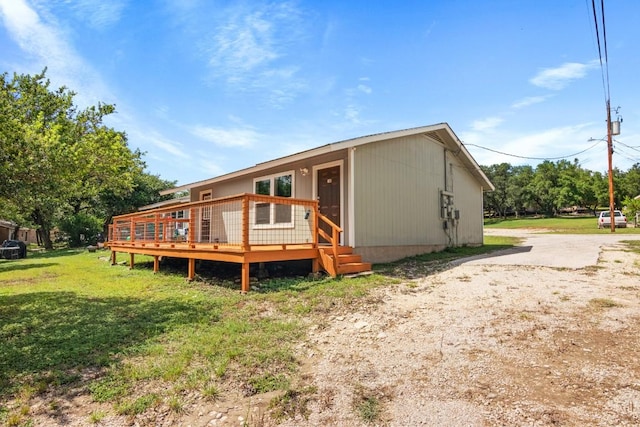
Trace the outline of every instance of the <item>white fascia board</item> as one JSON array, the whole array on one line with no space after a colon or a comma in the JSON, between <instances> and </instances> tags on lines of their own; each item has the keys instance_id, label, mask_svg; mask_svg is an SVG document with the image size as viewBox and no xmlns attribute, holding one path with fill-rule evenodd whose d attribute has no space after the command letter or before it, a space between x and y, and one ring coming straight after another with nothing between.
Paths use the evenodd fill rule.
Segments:
<instances>
[{"instance_id":1,"label":"white fascia board","mask_svg":"<svg viewBox=\"0 0 640 427\"><path fill-rule=\"evenodd\" d=\"M443 129L447 129L452 133L447 123L438 124L376 134L342 141L324 145L319 147L284 157L257 164L254 166L209 179L182 185L174 188L161 191L161 195L171 194L179 191L188 190L192 188L216 183L239 177L290 163L308 159L317 156L374 142L380 141L418 134Z\"/></svg>"}]
</instances>

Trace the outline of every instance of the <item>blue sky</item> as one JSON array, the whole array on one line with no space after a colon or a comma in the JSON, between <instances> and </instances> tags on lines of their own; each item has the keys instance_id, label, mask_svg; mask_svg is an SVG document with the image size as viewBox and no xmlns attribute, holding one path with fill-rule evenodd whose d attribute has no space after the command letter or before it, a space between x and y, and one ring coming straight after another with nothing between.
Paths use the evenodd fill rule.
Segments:
<instances>
[{"instance_id":1,"label":"blue sky","mask_svg":"<svg viewBox=\"0 0 640 427\"><path fill-rule=\"evenodd\" d=\"M504 162L536 165L538 161L500 155L474 145L524 157L555 158L590 149L576 157L588 169L607 171L606 142L588 140L606 138L605 94L589 0L578 0L320 1L109 0L0 0L0 72L36 74L46 66L53 86L65 85L77 92L76 103L82 107L101 102L115 103L118 112L107 124L128 133L130 147L144 150L149 172L186 184L329 143L370 134L444 122L448 122L480 165ZM640 160L640 89L637 78L639 68L640 4L637 0L607 0L605 6L611 103L624 119L621 135L616 137L614 165L625 170Z\"/></svg>"}]
</instances>

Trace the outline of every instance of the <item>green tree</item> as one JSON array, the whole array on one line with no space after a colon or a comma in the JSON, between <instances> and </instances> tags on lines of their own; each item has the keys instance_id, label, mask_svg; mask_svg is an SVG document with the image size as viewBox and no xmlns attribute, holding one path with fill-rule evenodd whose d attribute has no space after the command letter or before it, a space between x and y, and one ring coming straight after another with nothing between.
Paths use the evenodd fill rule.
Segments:
<instances>
[{"instance_id":1,"label":"green tree","mask_svg":"<svg viewBox=\"0 0 640 427\"><path fill-rule=\"evenodd\" d=\"M114 106L102 104L79 111L73 102L74 93L63 87L56 90L51 90L49 80L45 78L46 69L35 76L15 74L11 80L6 73L0 76L0 136L2 146L0 168L0 198L9 199L22 216L28 217L40 228L45 248L52 248L50 233L60 215L74 210L70 205L73 200L89 201L108 189L115 194L123 194L132 189L134 175L143 167L139 152L133 152L128 148L126 135L104 125L103 117L114 112Z\"/></svg>"},{"instance_id":2,"label":"green tree","mask_svg":"<svg viewBox=\"0 0 640 427\"><path fill-rule=\"evenodd\" d=\"M69 246L76 247L86 244L95 244L98 236L102 229L102 221L94 215L84 212L81 212L73 214L67 215L62 218L59 223L60 230L69 237Z\"/></svg>"},{"instance_id":3,"label":"green tree","mask_svg":"<svg viewBox=\"0 0 640 427\"><path fill-rule=\"evenodd\" d=\"M550 161L544 161L537 166L533 175L532 180L529 186L531 190L532 197L535 202L541 211L548 215L552 216L556 214L558 206L558 202L561 190L560 183L560 176L558 166Z\"/></svg>"},{"instance_id":4,"label":"green tree","mask_svg":"<svg viewBox=\"0 0 640 427\"><path fill-rule=\"evenodd\" d=\"M481 169L493 184L495 188L494 192L484 192L484 203L485 209L498 214L502 217L506 217L507 211L511 206L511 200L509 192L510 188L509 184L511 177L511 165L507 163L502 163L489 166L481 166Z\"/></svg>"},{"instance_id":5,"label":"green tree","mask_svg":"<svg viewBox=\"0 0 640 427\"><path fill-rule=\"evenodd\" d=\"M579 194L579 198L578 205L589 209L595 216L597 213L597 208L600 204L600 200L602 196L603 183L604 183L602 174L598 172L593 172L585 169L581 169L578 178L577 187Z\"/></svg>"},{"instance_id":6,"label":"green tree","mask_svg":"<svg viewBox=\"0 0 640 427\"><path fill-rule=\"evenodd\" d=\"M162 201L172 199L172 195L160 196L159 191L174 187L177 183L173 181L162 180L159 176L142 172L133 175L133 184L130 190L126 192L115 192L111 189L106 189L99 194L96 206L96 210L103 219L102 229L105 235L113 217L114 216L135 211L139 207Z\"/></svg>"},{"instance_id":7,"label":"green tree","mask_svg":"<svg viewBox=\"0 0 640 427\"><path fill-rule=\"evenodd\" d=\"M624 200L628 198L633 198L640 195L640 163L636 163L628 170L624 174L620 174L616 183L615 191L619 199Z\"/></svg>"},{"instance_id":8,"label":"green tree","mask_svg":"<svg viewBox=\"0 0 640 427\"><path fill-rule=\"evenodd\" d=\"M640 199L629 197L623 200L623 207L624 205L623 211L627 218L628 222L635 221L636 215L640 213Z\"/></svg>"},{"instance_id":9,"label":"green tree","mask_svg":"<svg viewBox=\"0 0 640 427\"><path fill-rule=\"evenodd\" d=\"M534 202L532 190L530 184L533 180L534 170L531 166L526 165L512 167L512 179L510 180L509 189L510 196L515 211L517 215L521 212L525 211L533 206Z\"/></svg>"},{"instance_id":10,"label":"green tree","mask_svg":"<svg viewBox=\"0 0 640 427\"><path fill-rule=\"evenodd\" d=\"M558 172L558 182L560 189L555 204L556 208L568 208L579 204L582 198L580 181L583 177L582 174L582 170L577 159L572 163L566 160L561 160L556 163L556 168Z\"/></svg>"}]
</instances>

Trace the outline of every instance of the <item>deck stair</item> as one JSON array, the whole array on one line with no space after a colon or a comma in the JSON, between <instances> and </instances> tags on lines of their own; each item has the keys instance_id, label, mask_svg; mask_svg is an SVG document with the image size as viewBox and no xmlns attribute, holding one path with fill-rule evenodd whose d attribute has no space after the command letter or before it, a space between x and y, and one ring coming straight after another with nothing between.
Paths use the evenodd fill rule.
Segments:
<instances>
[{"instance_id":1,"label":"deck stair","mask_svg":"<svg viewBox=\"0 0 640 427\"><path fill-rule=\"evenodd\" d=\"M371 271L372 264L367 262L363 262L361 256L353 253L353 248L348 246L338 246L337 251L337 260L333 253L333 248L330 246L319 246L320 262L322 266L328 274L334 277L341 275L367 272Z\"/></svg>"}]
</instances>

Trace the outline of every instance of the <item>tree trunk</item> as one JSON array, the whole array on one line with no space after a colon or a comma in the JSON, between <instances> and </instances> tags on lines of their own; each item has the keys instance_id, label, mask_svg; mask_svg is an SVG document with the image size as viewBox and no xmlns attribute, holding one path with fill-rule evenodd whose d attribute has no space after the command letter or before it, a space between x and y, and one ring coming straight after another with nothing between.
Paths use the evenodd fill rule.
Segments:
<instances>
[{"instance_id":1,"label":"tree trunk","mask_svg":"<svg viewBox=\"0 0 640 427\"><path fill-rule=\"evenodd\" d=\"M108 215L106 219L104 220L103 225L103 236L106 241L109 235L109 225L111 225L113 215Z\"/></svg>"},{"instance_id":2,"label":"tree trunk","mask_svg":"<svg viewBox=\"0 0 640 427\"><path fill-rule=\"evenodd\" d=\"M54 249L53 248L53 243L50 236L51 232L51 228L47 226L43 226L41 225L42 238L43 244L45 249L50 250Z\"/></svg>"},{"instance_id":3,"label":"tree trunk","mask_svg":"<svg viewBox=\"0 0 640 427\"><path fill-rule=\"evenodd\" d=\"M42 242L45 249L49 250L53 250L53 243L51 239L51 227L48 220L39 208L36 208L33 213L33 217L34 221L39 227L41 234Z\"/></svg>"},{"instance_id":4,"label":"tree trunk","mask_svg":"<svg viewBox=\"0 0 640 427\"><path fill-rule=\"evenodd\" d=\"M15 240L19 240L19 235L20 225L16 225L13 231L13 236L11 237Z\"/></svg>"}]
</instances>

